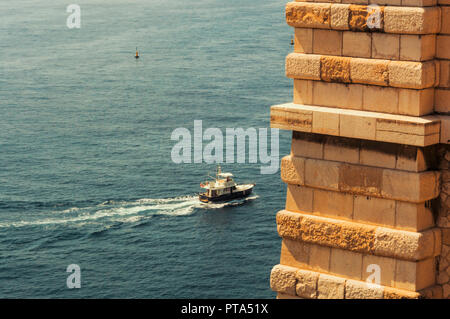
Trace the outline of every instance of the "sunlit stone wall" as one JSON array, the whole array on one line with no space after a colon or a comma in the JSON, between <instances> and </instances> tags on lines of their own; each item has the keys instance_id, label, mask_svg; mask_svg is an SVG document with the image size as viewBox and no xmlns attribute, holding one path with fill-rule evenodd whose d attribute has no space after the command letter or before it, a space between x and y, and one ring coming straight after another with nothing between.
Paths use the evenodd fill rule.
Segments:
<instances>
[{"instance_id":1,"label":"sunlit stone wall","mask_svg":"<svg viewBox=\"0 0 450 319\"><path fill-rule=\"evenodd\" d=\"M278 298L448 298L450 294L450 241L449 236L450 174L448 170L450 155L448 144L450 137L450 1L422 0L342 0L322 2L289 2L286 6L286 21L295 31L294 52L286 57L286 76L294 80L293 103L271 106L271 127L293 131L291 153L281 161L281 177L288 187L285 208L277 213L277 230L282 239L280 262L271 272L271 288L278 293Z\"/></svg>"}]
</instances>

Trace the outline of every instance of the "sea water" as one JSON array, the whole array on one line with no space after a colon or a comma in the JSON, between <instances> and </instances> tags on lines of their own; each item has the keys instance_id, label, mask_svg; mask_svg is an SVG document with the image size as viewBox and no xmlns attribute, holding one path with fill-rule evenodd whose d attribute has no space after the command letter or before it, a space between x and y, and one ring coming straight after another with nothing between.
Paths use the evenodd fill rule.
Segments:
<instances>
[{"instance_id":1,"label":"sea water","mask_svg":"<svg viewBox=\"0 0 450 319\"><path fill-rule=\"evenodd\" d=\"M256 182L252 197L226 204L203 204L198 201L199 183L216 168L210 164L175 164L170 156L174 142L170 138L174 129L182 126L192 131L194 120L202 120L204 128L269 128L269 106L291 100L292 84L284 75L284 57L291 51L290 38L292 31L284 22L284 1L276 0L175 0L171 1L155 0L88 0L54 1L17 0L0 2L0 297L81 298L274 298L269 286L270 269L279 262L280 240L276 232L275 213L284 207L286 188L277 174L261 175L260 163L222 164L223 170L233 172L238 182ZM66 284L67 265L78 264L81 272L81 289L69 289ZM66 7L77 3L81 9L81 28L68 28ZM289 153L290 132L280 132L280 156ZM137 61L134 57L136 46L142 56Z\"/></svg>"}]
</instances>

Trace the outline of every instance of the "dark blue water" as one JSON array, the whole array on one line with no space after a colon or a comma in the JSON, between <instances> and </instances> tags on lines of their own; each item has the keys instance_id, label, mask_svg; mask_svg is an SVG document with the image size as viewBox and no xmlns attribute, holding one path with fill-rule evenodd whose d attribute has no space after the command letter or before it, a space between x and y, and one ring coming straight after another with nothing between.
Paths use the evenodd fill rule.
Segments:
<instances>
[{"instance_id":1,"label":"dark blue water","mask_svg":"<svg viewBox=\"0 0 450 319\"><path fill-rule=\"evenodd\" d=\"M59 1L14 0L0 3L0 297L199 298L271 298L275 296L268 286L271 267L278 263L280 242L276 232L275 214L284 205L285 187L278 174L260 175L260 164L224 164L223 168L234 173L238 181L256 181L255 196L229 205L201 205L195 196L199 183L214 166L206 164L174 164L169 156L175 142L169 138L176 127L185 127L192 131L194 120L203 120L203 127L269 128L269 106L290 100L291 82L284 77L284 57L290 50L290 31L283 19L285 1L276 0L192 0L184 1L90 0L76 1L81 7L81 29L67 29L66 3ZM82 289L68 289L66 268L70 263L81 266ZM280 156L289 152L289 133L280 131ZM141 53L141 60L132 58L137 45Z\"/></svg>"}]
</instances>

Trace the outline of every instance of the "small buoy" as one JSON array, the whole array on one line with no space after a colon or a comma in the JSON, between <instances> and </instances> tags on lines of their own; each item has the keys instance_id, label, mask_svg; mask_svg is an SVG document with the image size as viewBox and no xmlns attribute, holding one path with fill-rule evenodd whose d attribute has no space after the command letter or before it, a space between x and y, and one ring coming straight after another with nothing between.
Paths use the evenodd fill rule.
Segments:
<instances>
[{"instance_id":1,"label":"small buoy","mask_svg":"<svg viewBox=\"0 0 450 319\"><path fill-rule=\"evenodd\" d=\"M291 38L291 43L289 44L294 45L294 40L295 39Z\"/></svg>"},{"instance_id":2,"label":"small buoy","mask_svg":"<svg viewBox=\"0 0 450 319\"><path fill-rule=\"evenodd\" d=\"M135 58L138 59L139 57L139 53L137 48L136 46L136 51Z\"/></svg>"}]
</instances>

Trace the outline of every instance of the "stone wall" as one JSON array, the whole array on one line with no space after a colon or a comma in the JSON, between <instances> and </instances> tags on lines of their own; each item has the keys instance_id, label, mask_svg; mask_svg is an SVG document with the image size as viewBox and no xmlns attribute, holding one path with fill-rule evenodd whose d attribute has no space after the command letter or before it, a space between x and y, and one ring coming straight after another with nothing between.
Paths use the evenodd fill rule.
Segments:
<instances>
[{"instance_id":1,"label":"stone wall","mask_svg":"<svg viewBox=\"0 0 450 319\"><path fill-rule=\"evenodd\" d=\"M288 186L286 205L277 215L277 230L282 239L280 262L271 272L271 287L282 298L448 298L450 293L449 191L450 187L449 152L450 77L450 9L450 0L438 4L435 0L372 0L369 7L367 0L338 0L331 3L310 1L289 2L286 6L286 22L295 29L295 51L286 57L286 75L294 81L293 103L273 106L271 110L271 127L293 131L291 152L281 162L281 178Z\"/></svg>"},{"instance_id":2,"label":"stone wall","mask_svg":"<svg viewBox=\"0 0 450 319\"><path fill-rule=\"evenodd\" d=\"M449 169L450 165L450 149L449 145L441 145L438 150L439 168L441 171L441 191L437 214L437 226L441 227L442 235L442 250L438 262L438 266L437 283L443 287L443 298L450 298L450 173Z\"/></svg>"}]
</instances>

